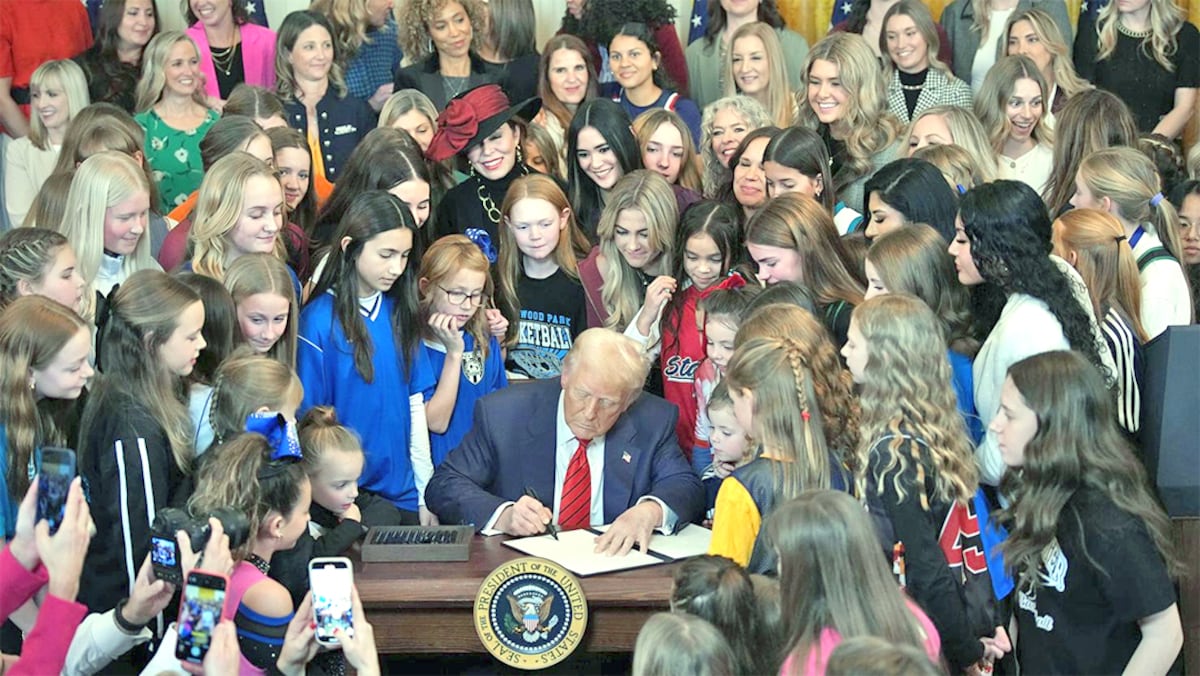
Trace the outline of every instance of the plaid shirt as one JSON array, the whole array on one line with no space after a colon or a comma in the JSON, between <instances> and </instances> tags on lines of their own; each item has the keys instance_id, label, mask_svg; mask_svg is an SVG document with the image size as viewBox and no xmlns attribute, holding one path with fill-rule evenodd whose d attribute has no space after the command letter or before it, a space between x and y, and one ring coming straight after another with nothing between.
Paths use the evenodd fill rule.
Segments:
<instances>
[{"instance_id":1,"label":"plaid shirt","mask_svg":"<svg viewBox=\"0 0 1200 676\"><path fill-rule=\"evenodd\" d=\"M352 60L348 63L345 79L349 94L354 97L366 100L372 96L381 85L393 82L395 71L402 59L402 52L397 41L397 26L394 20L389 17L385 25L367 35L368 40L361 45Z\"/></svg>"},{"instance_id":2,"label":"plaid shirt","mask_svg":"<svg viewBox=\"0 0 1200 676\"><path fill-rule=\"evenodd\" d=\"M953 105L971 110L973 105L971 88L965 83L937 68L930 67L916 103L913 115L909 116L898 72L894 69L888 82L887 93L889 111L899 119L906 123L927 109L941 105Z\"/></svg>"}]
</instances>

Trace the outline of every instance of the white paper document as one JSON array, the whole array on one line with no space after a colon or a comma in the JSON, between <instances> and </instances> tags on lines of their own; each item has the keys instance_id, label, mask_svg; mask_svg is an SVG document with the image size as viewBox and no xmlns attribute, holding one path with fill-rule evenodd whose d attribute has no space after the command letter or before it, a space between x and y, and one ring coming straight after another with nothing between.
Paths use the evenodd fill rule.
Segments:
<instances>
[{"instance_id":1,"label":"white paper document","mask_svg":"<svg viewBox=\"0 0 1200 676\"><path fill-rule=\"evenodd\" d=\"M678 560L706 554L709 548L712 536L712 531L695 524L689 524L674 535L665 535L658 533L652 535L649 547L649 551L672 560ZM610 525L593 526L593 530L604 532L608 529Z\"/></svg>"},{"instance_id":2,"label":"white paper document","mask_svg":"<svg viewBox=\"0 0 1200 676\"><path fill-rule=\"evenodd\" d=\"M559 533L559 540L554 540L549 534L505 541L505 545L526 553L551 560L582 576L648 566L691 557L707 553L712 535L712 531L691 523L674 535L656 534L652 536L649 549L653 555L645 554L636 549L632 550L625 556L610 556L594 553L595 531L604 532L609 526L598 526L590 530L578 530Z\"/></svg>"},{"instance_id":3,"label":"white paper document","mask_svg":"<svg viewBox=\"0 0 1200 676\"><path fill-rule=\"evenodd\" d=\"M547 559L559 564L580 576L587 576L665 563L662 559L634 550L623 556L612 556L594 552L596 535L593 531L581 530L559 532L557 541L551 535L542 535L503 541L505 545L531 555Z\"/></svg>"}]
</instances>

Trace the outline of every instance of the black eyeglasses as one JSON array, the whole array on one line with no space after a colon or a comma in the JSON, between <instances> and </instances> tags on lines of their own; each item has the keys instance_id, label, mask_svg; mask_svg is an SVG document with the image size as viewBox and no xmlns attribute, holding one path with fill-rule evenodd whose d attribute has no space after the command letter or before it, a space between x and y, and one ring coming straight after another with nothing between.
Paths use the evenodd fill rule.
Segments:
<instances>
[{"instance_id":1,"label":"black eyeglasses","mask_svg":"<svg viewBox=\"0 0 1200 676\"><path fill-rule=\"evenodd\" d=\"M481 291L469 294L461 291L447 289L438 284L438 288L442 290L446 295L448 300L452 304L461 306L465 301L470 301L471 306L479 306L487 302L488 296Z\"/></svg>"}]
</instances>

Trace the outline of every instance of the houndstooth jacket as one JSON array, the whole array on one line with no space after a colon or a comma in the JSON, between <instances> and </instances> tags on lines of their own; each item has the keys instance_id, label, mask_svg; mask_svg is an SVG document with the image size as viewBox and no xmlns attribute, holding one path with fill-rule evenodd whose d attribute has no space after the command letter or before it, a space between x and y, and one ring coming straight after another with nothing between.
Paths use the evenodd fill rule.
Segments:
<instances>
[{"instance_id":1,"label":"houndstooth jacket","mask_svg":"<svg viewBox=\"0 0 1200 676\"><path fill-rule=\"evenodd\" d=\"M893 69L887 87L887 97L889 110L899 119L906 123L927 109L941 105L953 105L969 109L973 106L972 92L969 86L961 80L938 68L929 67L924 84L911 117L908 113L898 71Z\"/></svg>"}]
</instances>

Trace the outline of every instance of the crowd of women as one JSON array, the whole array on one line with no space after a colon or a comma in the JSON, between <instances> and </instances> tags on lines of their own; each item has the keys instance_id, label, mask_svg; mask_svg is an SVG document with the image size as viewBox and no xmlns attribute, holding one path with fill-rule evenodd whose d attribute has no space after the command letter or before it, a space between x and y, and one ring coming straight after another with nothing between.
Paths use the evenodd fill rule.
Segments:
<instances>
[{"instance_id":1,"label":"crowd of women","mask_svg":"<svg viewBox=\"0 0 1200 676\"><path fill-rule=\"evenodd\" d=\"M153 662L177 595L146 564L155 513L174 505L200 515L231 506L250 518L248 542L210 558L226 562L240 673L294 672L315 656L307 626L307 561L348 551L374 525L439 523L423 499L431 475L470 429L477 400L518 380L557 378L576 335L593 326L626 333L655 365L644 389L678 406L677 442L708 490L712 552L681 569L670 614L648 623L635 658L635 673L854 673L856 663L969 673L1018 664L1031 673L1167 672L1183 641L1173 584L1182 563L1140 459L1145 343L1173 327L1195 323L1200 295L1200 147L1181 144L1200 84L1200 35L1170 0L1121 0L1072 25L1062 0L954 0L937 21L919 0L854 0L849 18L811 45L783 24L774 0L711 0L707 34L684 48L665 0L568 0L561 31L537 50L531 0L317 0L271 29L251 23L236 0L188 0L186 32L159 31L152 0L106 0L93 27L78 0L0 1L0 122L13 138L4 152L3 208L11 227L0 239L0 528L24 571L49 570L49 603L4 599L0 612L28 634L13 673L86 673ZM27 510L45 445L76 448L81 485L72 489L73 516L96 525L42 538ZM372 646L348 645L344 657L364 674L378 668ZM318 655L310 669L342 669L337 653Z\"/></svg>"}]
</instances>

